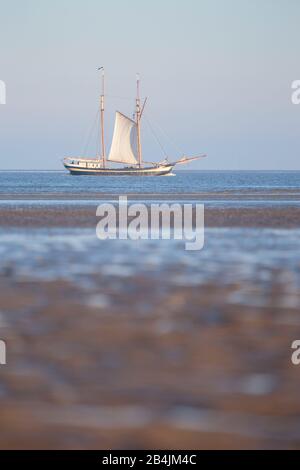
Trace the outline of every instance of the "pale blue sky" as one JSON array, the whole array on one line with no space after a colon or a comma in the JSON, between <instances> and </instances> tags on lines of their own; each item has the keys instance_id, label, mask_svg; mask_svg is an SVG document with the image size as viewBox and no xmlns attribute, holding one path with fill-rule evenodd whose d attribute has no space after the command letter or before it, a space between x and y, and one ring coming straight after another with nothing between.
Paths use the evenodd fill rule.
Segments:
<instances>
[{"instance_id":1,"label":"pale blue sky","mask_svg":"<svg viewBox=\"0 0 300 470\"><path fill-rule=\"evenodd\" d=\"M296 0L104 0L0 0L0 79L7 83L7 105L0 105L0 168L49 169L60 169L63 156L82 154L86 136L95 116L100 87L96 67L103 64L106 68L107 88L107 151L110 143L113 110L117 108L126 113L132 113L133 102L122 97L135 97L135 72L139 71L142 78L142 94L148 96L147 114L154 127L157 123L175 144L187 154L208 153L208 159L194 163L186 168L207 169L300 169L300 106L291 105L291 81L300 78L299 46L300 40L300 2ZM147 160L158 160L162 154L144 122L144 155ZM159 135L170 157L178 157L176 150L163 135ZM93 155L96 146L91 145L89 154Z\"/></svg>"}]
</instances>

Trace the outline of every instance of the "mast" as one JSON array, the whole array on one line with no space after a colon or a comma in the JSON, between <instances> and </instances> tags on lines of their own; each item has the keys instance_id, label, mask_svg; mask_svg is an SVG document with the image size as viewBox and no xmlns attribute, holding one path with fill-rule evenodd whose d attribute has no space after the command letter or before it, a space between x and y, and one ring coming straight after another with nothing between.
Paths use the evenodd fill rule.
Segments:
<instances>
[{"instance_id":1,"label":"mast","mask_svg":"<svg viewBox=\"0 0 300 470\"><path fill-rule=\"evenodd\" d=\"M137 135L137 140L138 160L138 165L141 169L142 163L142 153L141 142L140 123L141 114L140 103L140 94L139 90L140 78L138 73L137 76L137 87L136 106L136 115Z\"/></svg>"},{"instance_id":2,"label":"mast","mask_svg":"<svg viewBox=\"0 0 300 470\"><path fill-rule=\"evenodd\" d=\"M101 145L101 149L102 165L105 169L106 161L105 145L104 138L104 92L105 90L104 85L105 87L104 78L104 69L105 68L101 67L97 70L102 70L102 90L100 100L100 117Z\"/></svg>"}]
</instances>

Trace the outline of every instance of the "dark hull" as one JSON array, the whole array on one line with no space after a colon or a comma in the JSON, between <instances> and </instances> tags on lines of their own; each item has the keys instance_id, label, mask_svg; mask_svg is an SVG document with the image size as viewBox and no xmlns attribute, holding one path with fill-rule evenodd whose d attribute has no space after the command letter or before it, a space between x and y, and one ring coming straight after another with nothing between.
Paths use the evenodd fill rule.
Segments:
<instances>
[{"instance_id":1,"label":"dark hull","mask_svg":"<svg viewBox=\"0 0 300 470\"><path fill-rule=\"evenodd\" d=\"M173 170L173 165L162 166L158 167L150 167L138 169L133 168L111 169L112 168L102 169L104 168L95 169L75 168L66 164L65 163L65 168L69 170L72 175L76 175L80 176L84 175L89 176L161 176L169 174Z\"/></svg>"}]
</instances>

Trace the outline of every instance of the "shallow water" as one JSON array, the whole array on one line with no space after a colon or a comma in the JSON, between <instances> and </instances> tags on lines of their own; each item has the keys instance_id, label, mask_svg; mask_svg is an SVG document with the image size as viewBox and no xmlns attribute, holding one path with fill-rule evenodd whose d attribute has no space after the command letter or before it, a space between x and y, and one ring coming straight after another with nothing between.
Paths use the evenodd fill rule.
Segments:
<instances>
[{"instance_id":1,"label":"shallow water","mask_svg":"<svg viewBox=\"0 0 300 470\"><path fill-rule=\"evenodd\" d=\"M0 173L0 194L23 195L27 194L38 195L53 194L57 195L61 194L72 195L95 193L111 193L118 194L141 193L183 194L190 193L219 192L242 193L246 191L271 191L276 192L292 190L300 194L300 171L288 172L270 171L266 172L246 171L177 171L175 177L140 178L124 177L108 177L102 178L98 177L80 176L73 177L64 171L57 172L49 171L38 172L20 171L6 171Z\"/></svg>"},{"instance_id":2,"label":"shallow water","mask_svg":"<svg viewBox=\"0 0 300 470\"><path fill-rule=\"evenodd\" d=\"M186 251L184 241L172 240L109 240L101 241L97 239L94 229L62 229L6 230L0 232L0 273L8 273L16 279L67 280L80 284L90 276L99 275L110 278L123 278L141 275L151 278L161 279L166 285L189 286L204 285L210 283L221 285L245 284L258 287L260 293L267 292L275 279L286 292L285 296L292 295L297 306L299 301L298 293L300 289L300 229L286 230L229 228L231 229L206 229L205 234L205 244L203 250L191 252ZM245 293L243 301L253 303L253 299Z\"/></svg>"},{"instance_id":3,"label":"shallow water","mask_svg":"<svg viewBox=\"0 0 300 470\"><path fill-rule=\"evenodd\" d=\"M206 207L213 208L242 208L251 207L255 208L268 207L300 207L300 199L295 200L294 196L288 199L279 200L275 198L271 200L259 200L255 199L245 200L241 199L237 200L226 199L214 200L208 199L208 196L202 198L200 194L197 199L193 198L184 199L184 204L189 204L204 203ZM12 199L0 199L0 208L2 207L11 209L18 208L48 208L63 207L67 206L75 208L91 207L95 207L99 204L103 203L103 199L96 200L94 199L39 199L24 199L20 200ZM161 202L171 204L178 201L179 198L164 198L160 197L156 199L155 198L147 199L144 201L146 205L161 203ZM117 196L112 199L108 194L104 201L118 206L119 201ZM131 203L141 202L141 199L133 198L128 199L128 204Z\"/></svg>"}]
</instances>

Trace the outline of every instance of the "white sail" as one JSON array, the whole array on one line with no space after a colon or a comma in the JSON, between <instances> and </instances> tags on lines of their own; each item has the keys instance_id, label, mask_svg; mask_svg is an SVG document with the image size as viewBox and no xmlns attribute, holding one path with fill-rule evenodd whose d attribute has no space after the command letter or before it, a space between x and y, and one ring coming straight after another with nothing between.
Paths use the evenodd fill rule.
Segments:
<instances>
[{"instance_id":1,"label":"white sail","mask_svg":"<svg viewBox=\"0 0 300 470\"><path fill-rule=\"evenodd\" d=\"M138 164L134 149L132 146L132 139L131 139L133 130L136 131L136 123L128 117L117 111L115 119L115 124L113 138L109 155L108 160L121 163L132 164Z\"/></svg>"}]
</instances>

